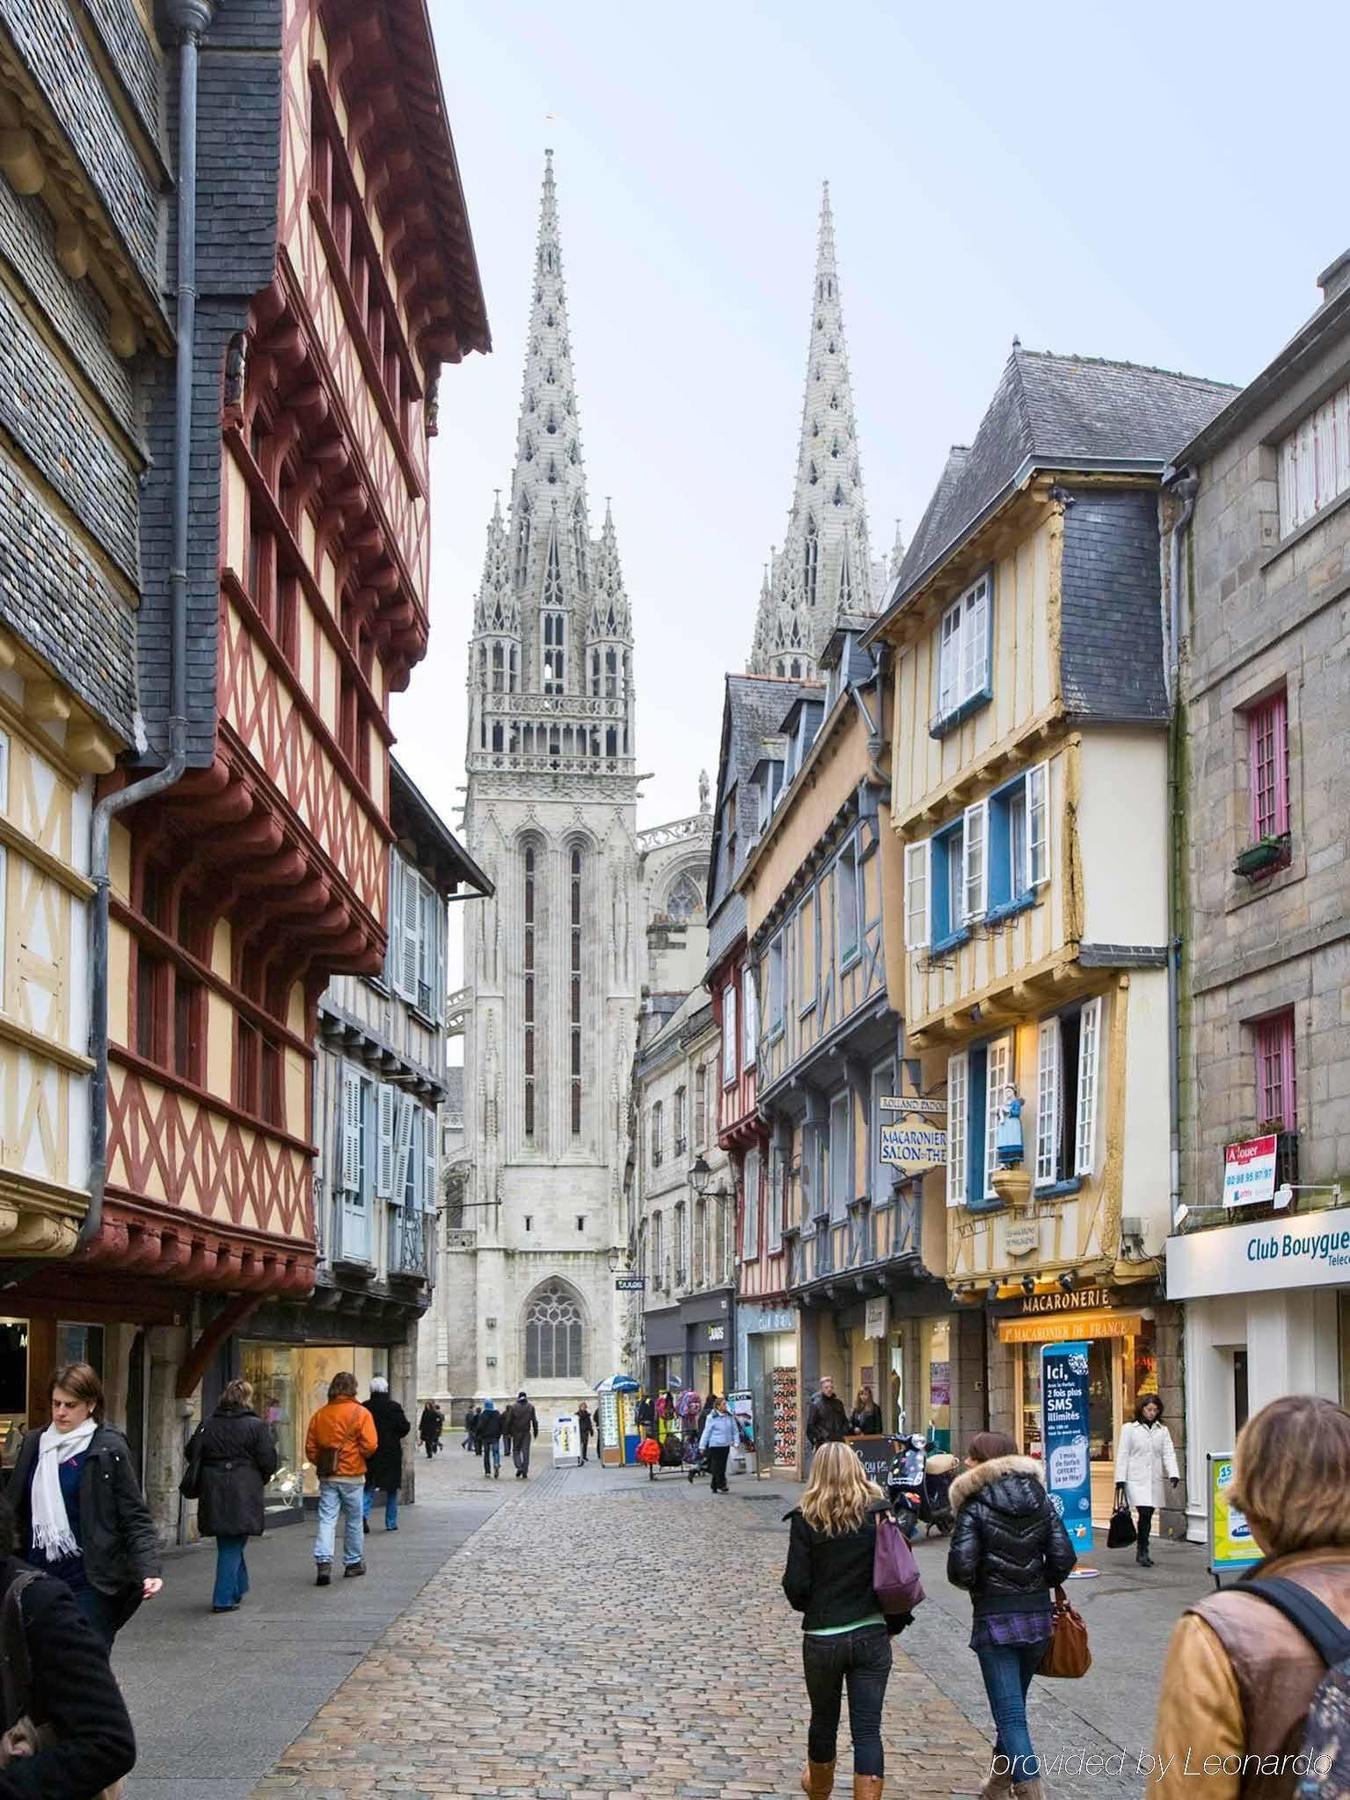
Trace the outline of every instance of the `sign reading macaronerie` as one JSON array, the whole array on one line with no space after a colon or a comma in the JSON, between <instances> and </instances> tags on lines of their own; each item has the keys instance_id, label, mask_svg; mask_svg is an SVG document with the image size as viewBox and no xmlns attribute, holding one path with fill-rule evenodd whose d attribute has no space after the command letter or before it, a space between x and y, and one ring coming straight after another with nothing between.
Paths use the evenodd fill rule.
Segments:
<instances>
[{"instance_id":1,"label":"sign reading macaronerie","mask_svg":"<svg viewBox=\"0 0 1350 1800\"><path fill-rule=\"evenodd\" d=\"M1350 1285L1350 1207L1288 1219L1206 1230L1170 1237L1167 1244L1167 1295L1172 1300L1303 1287Z\"/></svg>"}]
</instances>

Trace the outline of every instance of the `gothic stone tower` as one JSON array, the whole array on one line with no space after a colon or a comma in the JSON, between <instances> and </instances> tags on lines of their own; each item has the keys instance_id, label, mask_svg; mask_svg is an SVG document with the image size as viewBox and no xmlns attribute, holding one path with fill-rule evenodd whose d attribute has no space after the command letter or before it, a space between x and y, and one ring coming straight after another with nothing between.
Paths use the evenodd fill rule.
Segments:
<instances>
[{"instance_id":1,"label":"gothic stone tower","mask_svg":"<svg viewBox=\"0 0 1350 1800\"><path fill-rule=\"evenodd\" d=\"M785 540L766 568L748 673L812 680L821 654L841 618L878 610L884 573L870 554L851 381L845 341L829 187L825 182L820 217L807 372L795 483Z\"/></svg>"},{"instance_id":2,"label":"gothic stone tower","mask_svg":"<svg viewBox=\"0 0 1350 1800\"><path fill-rule=\"evenodd\" d=\"M562 271L552 152L545 168L515 469L507 514L494 510L470 649L465 835L497 891L466 920L465 971L470 990L465 1102L470 1174L460 1244L448 1278L461 1283L447 1364L451 1392L511 1397L525 1386L544 1411L561 1410L619 1365L612 1254L622 1242L620 1214L628 1139L628 1092L642 964L631 621L609 512L597 539L591 535Z\"/></svg>"}]
</instances>

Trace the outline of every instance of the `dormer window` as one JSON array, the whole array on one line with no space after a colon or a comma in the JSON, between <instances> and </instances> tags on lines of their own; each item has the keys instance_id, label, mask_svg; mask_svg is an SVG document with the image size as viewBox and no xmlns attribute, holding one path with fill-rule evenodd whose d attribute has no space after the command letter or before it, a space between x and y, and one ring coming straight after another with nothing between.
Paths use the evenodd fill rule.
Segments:
<instances>
[{"instance_id":1,"label":"dormer window","mask_svg":"<svg viewBox=\"0 0 1350 1800\"><path fill-rule=\"evenodd\" d=\"M959 599L944 612L939 629L937 694L932 730L938 735L991 696L992 582L987 571L968 587Z\"/></svg>"}]
</instances>

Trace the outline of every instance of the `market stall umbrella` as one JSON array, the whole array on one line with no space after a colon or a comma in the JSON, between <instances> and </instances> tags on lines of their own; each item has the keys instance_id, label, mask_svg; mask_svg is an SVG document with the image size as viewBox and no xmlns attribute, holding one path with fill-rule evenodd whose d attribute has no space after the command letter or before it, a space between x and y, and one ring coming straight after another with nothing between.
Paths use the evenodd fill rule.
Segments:
<instances>
[{"instance_id":1,"label":"market stall umbrella","mask_svg":"<svg viewBox=\"0 0 1350 1800\"><path fill-rule=\"evenodd\" d=\"M614 1374L596 1384L595 1393L605 1394L634 1393L640 1391L640 1384L630 1376L625 1374Z\"/></svg>"}]
</instances>

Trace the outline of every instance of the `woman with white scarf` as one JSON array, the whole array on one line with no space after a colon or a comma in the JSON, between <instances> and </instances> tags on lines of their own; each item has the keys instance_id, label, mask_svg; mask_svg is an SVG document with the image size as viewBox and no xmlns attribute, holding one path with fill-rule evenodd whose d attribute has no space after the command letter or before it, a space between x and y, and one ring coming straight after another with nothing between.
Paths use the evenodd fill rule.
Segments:
<instances>
[{"instance_id":1,"label":"woman with white scarf","mask_svg":"<svg viewBox=\"0 0 1350 1800\"><path fill-rule=\"evenodd\" d=\"M68 1583L81 1610L110 1650L116 1633L141 1604L163 1588L156 1532L133 1470L130 1449L123 1435L102 1422L103 1388L96 1371L86 1363L73 1363L56 1370L51 1383L52 1424L26 1434L7 1490L18 1525L20 1547L29 1564Z\"/></svg>"}]
</instances>

